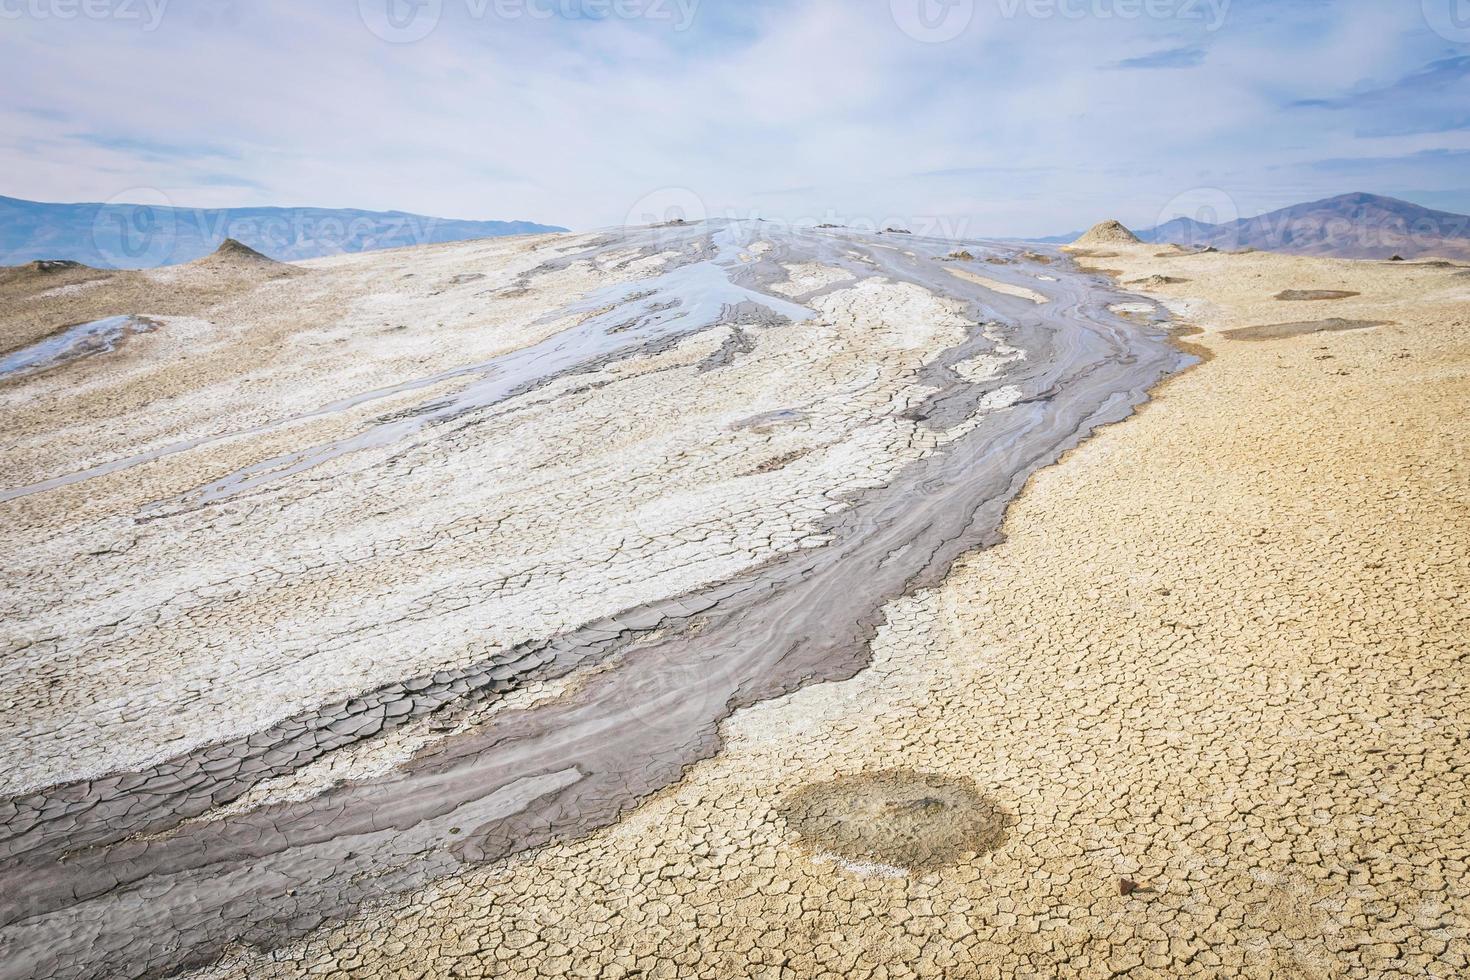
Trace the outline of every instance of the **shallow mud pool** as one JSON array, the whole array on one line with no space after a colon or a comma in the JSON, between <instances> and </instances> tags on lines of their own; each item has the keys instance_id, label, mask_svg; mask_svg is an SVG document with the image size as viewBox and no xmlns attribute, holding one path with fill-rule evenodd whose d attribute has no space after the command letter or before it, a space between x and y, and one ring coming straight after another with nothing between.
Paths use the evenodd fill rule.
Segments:
<instances>
[{"instance_id":1,"label":"shallow mud pool","mask_svg":"<svg viewBox=\"0 0 1470 980\"><path fill-rule=\"evenodd\" d=\"M120 315L77 324L67 327L36 343L0 357L0 381L46 370L77 359L112 351L129 335L155 330L160 325L150 318L133 315Z\"/></svg>"},{"instance_id":2,"label":"shallow mud pool","mask_svg":"<svg viewBox=\"0 0 1470 980\"><path fill-rule=\"evenodd\" d=\"M1127 418L1155 384L1187 363L1160 324L1122 315L1130 298L1058 254L965 242L974 260L944 261L958 243L906 236L901 250L844 230L789 232L755 222L614 231L546 246L514 276L463 268L447 281L490 306L549 298L528 319L543 335L512 350L354 393L326 392L315 407L234 429L220 428L5 487L6 507L45 507L47 495L180 473L167 494L143 495L106 525L131 527L126 561L144 562L188 533L205 545L169 566L183 576L167 589L135 576L116 588L120 610L24 605L6 619L15 666L5 693L27 708L0 725L0 745L27 760L0 806L0 977L162 976L211 962L234 943L270 948L358 908L455 872L609 824L721 748L721 723L740 708L862 670L886 602L937 583L961 554L996 542L1002 514L1029 477L1104 425ZM833 827L821 795L792 804L853 860L930 865L998 841L1005 820L963 784L917 776L882 783L913 825L900 842ZM164 626L217 659L128 685L86 664L127 661L125 644ZM388 764L273 797L270 786L412 730L422 737ZM230 614L269 591L274 627L230 625ZM491 571L503 551L539 535L554 540L511 571ZM504 619L517 623L514 642L465 643ZM355 683L332 676L333 651L354 649ZM508 496L513 477L550 473L520 504ZM346 585L306 588L323 567L343 568ZM179 612L183 602L232 605L218 618ZM202 462L201 454L257 442L260 450ZM89 714L83 684L98 683L105 712ZM526 612L532 597L558 610L561 621ZM315 551L289 553L296 525ZM319 530L330 516L345 528L334 538ZM677 405L650 402L677 385ZM585 448L541 459L569 440Z\"/></svg>"}]
</instances>

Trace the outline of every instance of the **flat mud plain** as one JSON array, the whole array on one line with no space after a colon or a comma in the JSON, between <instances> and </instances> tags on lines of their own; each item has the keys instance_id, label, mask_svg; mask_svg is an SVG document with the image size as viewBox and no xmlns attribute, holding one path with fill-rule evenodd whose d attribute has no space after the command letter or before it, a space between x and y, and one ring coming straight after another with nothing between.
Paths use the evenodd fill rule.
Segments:
<instances>
[{"instance_id":1,"label":"flat mud plain","mask_svg":"<svg viewBox=\"0 0 1470 980\"><path fill-rule=\"evenodd\" d=\"M0 806L0 975L9 976L694 976L1458 976L1466 970L1470 801L1465 684L1470 527L1466 470L1470 292L1452 268L1114 248L1097 261L965 243L976 260L947 261L955 242L704 225L459 244L302 263L287 274L239 255L148 275L15 270L0 282L0 349L24 347L69 324L133 314L161 324L92 357L0 384L6 427L4 676L0 739L10 760ZM1313 315L1381 326L1309 334L1288 289L1358 293L1313 306ZM1198 330L1182 353L1133 291L1141 288Z\"/></svg>"}]
</instances>

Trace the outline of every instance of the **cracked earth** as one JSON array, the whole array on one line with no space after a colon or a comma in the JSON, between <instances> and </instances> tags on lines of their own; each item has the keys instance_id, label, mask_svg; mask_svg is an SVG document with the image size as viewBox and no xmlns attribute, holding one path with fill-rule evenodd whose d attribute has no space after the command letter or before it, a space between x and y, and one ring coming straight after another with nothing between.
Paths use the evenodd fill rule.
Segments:
<instances>
[{"instance_id":1,"label":"cracked earth","mask_svg":"<svg viewBox=\"0 0 1470 980\"><path fill-rule=\"evenodd\" d=\"M271 266L231 256L154 274L12 269L0 276L0 351L23 350L69 324L133 314L158 325L77 360L1 381L6 555L0 730L0 976L697 976L1458 977L1470 970L1470 745L1466 745L1470 499L1466 471L1470 298L1458 269L1121 247L1072 257L957 243L726 225L485 241Z\"/></svg>"}]
</instances>

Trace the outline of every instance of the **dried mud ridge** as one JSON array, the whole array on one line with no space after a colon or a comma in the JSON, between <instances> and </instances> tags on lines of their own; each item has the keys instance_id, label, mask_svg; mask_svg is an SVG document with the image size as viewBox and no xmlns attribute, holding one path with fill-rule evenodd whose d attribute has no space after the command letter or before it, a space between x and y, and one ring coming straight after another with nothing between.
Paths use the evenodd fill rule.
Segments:
<instances>
[{"instance_id":1,"label":"dried mud ridge","mask_svg":"<svg viewBox=\"0 0 1470 980\"><path fill-rule=\"evenodd\" d=\"M292 456L294 463L219 481L189 502L200 506L292 475L358 447L418 434L556 378L729 323L803 317L805 310L768 292L796 261L838 267L858 282L873 277L912 284L959 301L973 325L966 340L922 369L933 391L913 416L948 437L943 449L907 465L885 486L859 493L829 522L827 544L782 555L719 584L508 652L486 664L404 681L138 772L118 773L39 791L0 805L0 977L162 977L211 962L235 942L270 948L370 902L422 885L470 863L491 861L608 824L720 748L720 723L736 709L860 671L888 600L938 583L961 554L997 542L1004 510L1029 477L1104 425L1127 418L1155 383L1189 363L1159 325L1131 322L1108 309L1126 296L1058 257L1045 266L1000 244L984 251L1013 261L990 272L1008 285L1045 294L1043 305L952 276L940 261L956 243L912 237L900 250L848 234L773 235L756 226L695 225L608 237L594 249L689 250L690 261L613 295L590 297L576 337L559 339L555 358L509 355L449 403ZM575 672L578 683L556 700L502 713L419 752L395 771L334 786L316 796L208 819L210 811L263 782L412 719L488 700L520 684ZM876 840L868 830L842 835L836 846L871 860L942 861L959 848L982 851L1004 821L961 785L940 780L910 800L912 786L887 775L878 784L912 818L905 841ZM998 347L997 336L1026 356L1010 360L1000 378L966 380L956 365ZM1017 393L1002 411L980 410L1002 384ZM741 355L739 339L710 358L707 371ZM757 254L739 250L759 234L770 246ZM634 327L613 335L632 307Z\"/></svg>"}]
</instances>

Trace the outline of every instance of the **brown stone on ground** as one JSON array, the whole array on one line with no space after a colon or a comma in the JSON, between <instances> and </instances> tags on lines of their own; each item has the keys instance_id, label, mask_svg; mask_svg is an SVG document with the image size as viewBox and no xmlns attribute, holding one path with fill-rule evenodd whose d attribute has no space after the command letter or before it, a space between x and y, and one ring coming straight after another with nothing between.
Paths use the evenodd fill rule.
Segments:
<instances>
[{"instance_id":1,"label":"brown stone on ground","mask_svg":"<svg viewBox=\"0 0 1470 980\"><path fill-rule=\"evenodd\" d=\"M855 862L874 863L906 870L929 870L953 864L967 855L987 853L999 847L1014 819L981 793L970 779L904 770L894 770L850 775L805 786L790 796L780 813L808 846Z\"/></svg>"},{"instance_id":2,"label":"brown stone on ground","mask_svg":"<svg viewBox=\"0 0 1470 980\"><path fill-rule=\"evenodd\" d=\"M1319 333L1358 330L1388 325L1389 321L1353 320L1337 318L1253 326L1222 331L1222 335L1232 340L1255 341L1281 339Z\"/></svg>"},{"instance_id":3,"label":"brown stone on ground","mask_svg":"<svg viewBox=\"0 0 1470 980\"><path fill-rule=\"evenodd\" d=\"M1295 289L1288 289L1276 294L1275 299L1282 301L1321 301L1345 299L1360 295L1357 291L1320 289L1307 290Z\"/></svg>"}]
</instances>

